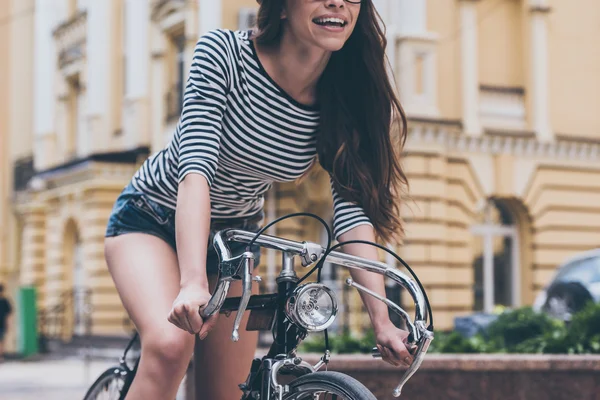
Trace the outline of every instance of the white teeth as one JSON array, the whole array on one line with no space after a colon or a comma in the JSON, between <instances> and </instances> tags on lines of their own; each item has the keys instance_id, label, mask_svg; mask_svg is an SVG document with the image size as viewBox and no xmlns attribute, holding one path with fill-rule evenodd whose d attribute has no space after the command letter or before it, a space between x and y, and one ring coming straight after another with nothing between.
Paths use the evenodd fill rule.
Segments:
<instances>
[{"instance_id":1,"label":"white teeth","mask_svg":"<svg viewBox=\"0 0 600 400\"><path fill-rule=\"evenodd\" d=\"M345 24L345 21L342 19L338 18L334 18L330 17L331 18L324 18L316 19L316 22L321 23L329 23L329 22L333 23L337 23L343 25Z\"/></svg>"}]
</instances>

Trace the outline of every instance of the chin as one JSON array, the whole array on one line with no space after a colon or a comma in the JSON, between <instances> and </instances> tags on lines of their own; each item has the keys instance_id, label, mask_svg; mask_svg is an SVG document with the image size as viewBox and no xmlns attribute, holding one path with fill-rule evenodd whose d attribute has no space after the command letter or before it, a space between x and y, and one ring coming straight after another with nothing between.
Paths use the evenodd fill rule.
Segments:
<instances>
[{"instance_id":1,"label":"chin","mask_svg":"<svg viewBox=\"0 0 600 400\"><path fill-rule=\"evenodd\" d=\"M317 42L318 46L324 50L332 52L338 51L342 49L346 41L346 40L335 38L329 38L327 39L321 39Z\"/></svg>"}]
</instances>

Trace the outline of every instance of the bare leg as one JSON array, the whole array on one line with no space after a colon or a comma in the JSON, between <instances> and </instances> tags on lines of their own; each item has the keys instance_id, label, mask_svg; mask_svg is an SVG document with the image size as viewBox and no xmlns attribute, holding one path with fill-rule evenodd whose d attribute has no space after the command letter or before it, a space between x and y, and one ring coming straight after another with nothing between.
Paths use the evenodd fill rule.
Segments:
<instances>
[{"instance_id":1,"label":"bare leg","mask_svg":"<svg viewBox=\"0 0 600 400\"><path fill-rule=\"evenodd\" d=\"M250 370L252 360L256 351L258 340L258 332L245 330L249 312L245 315L240 328L240 339L237 343L231 340L233 325L236 313L234 312L228 317L220 316L217 323L205 340L196 342L195 353L195 376L196 400L230 400L239 399L242 393L238 387L239 384L245 381ZM241 282L238 281L231 285L228 297L236 297L242 295ZM213 290L217 277L210 277L211 290ZM258 293L258 285L254 284L253 293Z\"/></svg>"},{"instance_id":2,"label":"bare leg","mask_svg":"<svg viewBox=\"0 0 600 400\"><path fill-rule=\"evenodd\" d=\"M0 340L0 362L4 360L4 344L3 340Z\"/></svg>"},{"instance_id":3,"label":"bare leg","mask_svg":"<svg viewBox=\"0 0 600 400\"><path fill-rule=\"evenodd\" d=\"M154 236L136 233L132 233L105 239L105 253L110 271L122 301L141 337L142 348L140 364L136 376L127 396L127 400L162 400L175 398L179 386L189 363L194 346L194 336L172 325L167 319L173 301L179 292L180 277L176 254L170 246L162 240Z\"/></svg>"}]
</instances>

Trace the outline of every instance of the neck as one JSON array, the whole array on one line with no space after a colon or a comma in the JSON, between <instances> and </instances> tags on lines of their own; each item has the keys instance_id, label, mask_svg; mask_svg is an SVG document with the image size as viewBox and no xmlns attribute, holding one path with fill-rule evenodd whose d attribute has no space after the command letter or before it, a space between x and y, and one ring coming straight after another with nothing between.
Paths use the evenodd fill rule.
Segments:
<instances>
[{"instance_id":1,"label":"neck","mask_svg":"<svg viewBox=\"0 0 600 400\"><path fill-rule=\"evenodd\" d=\"M314 101L317 82L324 71L331 55L331 52L301 42L291 34L289 30L285 28L280 42L276 47L264 50L267 57L267 64L270 68L268 72L276 82L287 91L291 95L300 100Z\"/></svg>"}]
</instances>

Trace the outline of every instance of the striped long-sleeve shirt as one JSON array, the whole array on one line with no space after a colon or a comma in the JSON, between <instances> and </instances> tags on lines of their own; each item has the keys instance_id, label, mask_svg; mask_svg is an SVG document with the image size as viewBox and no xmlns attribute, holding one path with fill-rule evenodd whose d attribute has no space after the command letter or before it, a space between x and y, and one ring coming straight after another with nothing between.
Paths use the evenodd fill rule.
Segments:
<instances>
[{"instance_id":1,"label":"striped long-sleeve shirt","mask_svg":"<svg viewBox=\"0 0 600 400\"><path fill-rule=\"evenodd\" d=\"M184 96L181 116L172 139L166 148L151 156L136 173L132 181L135 188L145 193L156 202L175 209L179 182L189 173L202 174L210 185L211 217L221 219L251 216L261 211L264 205L264 195L274 182L292 181L303 175L316 159L316 133L319 122L319 113L316 108L301 104L293 99L272 80L261 65L247 31L214 30L201 37L196 47ZM332 187L334 210L334 233L336 237L361 224L371 224L361 207L341 198Z\"/></svg>"}]
</instances>

